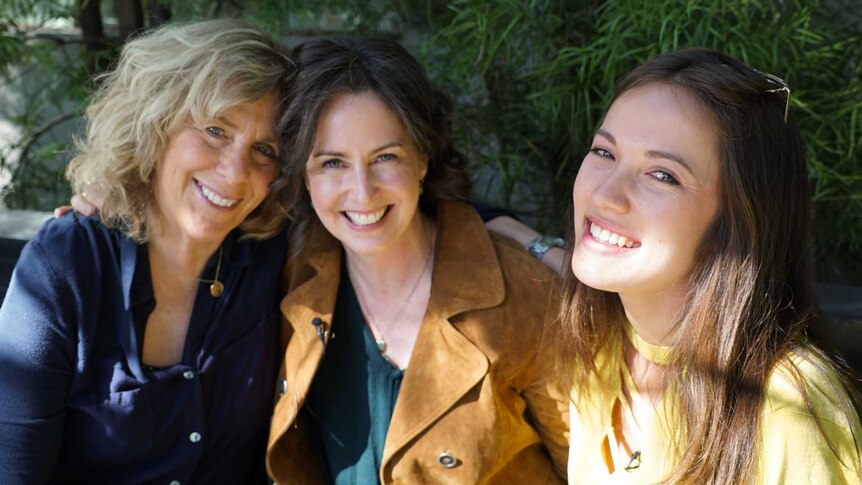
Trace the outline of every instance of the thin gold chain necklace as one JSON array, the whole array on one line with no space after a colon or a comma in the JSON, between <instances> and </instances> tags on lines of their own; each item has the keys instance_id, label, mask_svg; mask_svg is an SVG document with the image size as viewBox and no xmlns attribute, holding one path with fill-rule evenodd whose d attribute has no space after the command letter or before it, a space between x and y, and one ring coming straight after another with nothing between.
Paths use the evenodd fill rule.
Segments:
<instances>
[{"instance_id":1,"label":"thin gold chain necklace","mask_svg":"<svg viewBox=\"0 0 862 485\"><path fill-rule=\"evenodd\" d=\"M365 303L359 292L355 292L361 309L369 324L369 329L374 337L377 349L381 354L385 354L387 349L387 343L385 339L385 335L396 328L399 321L400 316L413 296L429 265L434 246L433 241L424 259L423 269L414 282L409 293L404 300L396 313L385 328L381 328ZM378 329L375 333L375 328Z\"/></svg>"},{"instance_id":2,"label":"thin gold chain necklace","mask_svg":"<svg viewBox=\"0 0 862 485\"><path fill-rule=\"evenodd\" d=\"M210 283L210 294L215 298L219 298L223 294L224 290L224 285L219 279L220 269L222 261L223 249L223 245L219 249L219 253L217 263L214 279L210 280L204 279L197 279L202 283Z\"/></svg>"}]
</instances>

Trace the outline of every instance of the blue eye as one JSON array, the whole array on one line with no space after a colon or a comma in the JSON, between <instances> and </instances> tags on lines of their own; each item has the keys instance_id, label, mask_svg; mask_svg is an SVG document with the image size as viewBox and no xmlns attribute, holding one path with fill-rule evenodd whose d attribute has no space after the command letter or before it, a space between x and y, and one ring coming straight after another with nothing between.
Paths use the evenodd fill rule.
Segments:
<instances>
[{"instance_id":1,"label":"blue eye","mask_svg":"<svg viewBox=\"0 0 862 485\"><path fill-rule=\"evenodd\" d=\"M225 136L225 134L224 130L218 127L215 126L205 127L205 131L212 136L221 138Z\"/></svg>"},{"instance_id":2,"label":"blue eye","mask_svg":"<svg viewBox=\"0 0 862 485\"><path fill-rule=\"evenodd\" d=\"M343 165L341 160L337 159L331 159L324 161L321 165L322 167L327 168L337 168L342 166Z\"/></svg>"},{"instance_id":3,"label":"blue eye","mask_svg":"<svg viewBox=\"0 0 862 485\"><path fill-rule=\"evenodd\" d=\"M665 171L657 170L649 173L649 175L661 182L672 185L679 185L678 180L671 174Z\"/></svg>"},{"instance_id":4,"label":"blue eye","mask_svg":"<svg viewBox=\"0 0 862 485\"><path fill-rule=\"evenodd\" d=\"M382 162L396 160L397 156L393 154L389 153L385 153L380 155L377 157L377 160Z\"/></svg>"}]
</instances>

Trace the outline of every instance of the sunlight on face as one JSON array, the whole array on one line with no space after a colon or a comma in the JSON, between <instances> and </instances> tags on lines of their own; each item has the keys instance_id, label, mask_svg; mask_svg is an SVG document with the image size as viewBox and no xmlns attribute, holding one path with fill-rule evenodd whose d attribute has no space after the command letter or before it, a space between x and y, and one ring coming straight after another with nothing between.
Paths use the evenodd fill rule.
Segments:
<instances>
[{"instance_id":1,"label":"sunlight on face","mask_svg":"<svg viewBox=\"0 0 862 485\"><path fill-rule=\"evenodd\" d=\"M239 105L226 110L221 116L197 125L188 120L171 132L163 156L156 165L155 194L159 226L165 233L184 238L213 241L220 241L243 221L265 198L269 190L269 186L279 173L278 152L278 136L276 127L277 101L275 94L270 94L254 102Z\"/></svg>"},{"instance_id":2,"label":"sunlight on face","mask_svg":"<svg viewBox=\"0 0 862 485\"><path fill-rule=\"evenodd\" d=\"M687 290L687 279L693 269L697 250L706 231L715 219L719 203L719 166L718 133L711 119L690 93L682 89L660 84L652 84L627 91L613 103L582 164L573 187L575 242L572 259L572 269L577 278L589 286L602 290L625 294L682 298Z\"/></svg>"},{"instance_id":3,"label":"sunlight on face","mask_svg":"<svg viewBox=\"0 0 862 485\"><path fill-rule=\"evenodd\" d=\"M416 230L421 223L418 207L420 181L426 174L427 162L415 146L398 117L377 94L367 91L359 94L341 94L331 100L323 111L318 126L313 150L306 164L306 183L315 212L325 228L343 244L349 252L379 254L399 245L405 234Z\"/></svg>"}]
</instances>

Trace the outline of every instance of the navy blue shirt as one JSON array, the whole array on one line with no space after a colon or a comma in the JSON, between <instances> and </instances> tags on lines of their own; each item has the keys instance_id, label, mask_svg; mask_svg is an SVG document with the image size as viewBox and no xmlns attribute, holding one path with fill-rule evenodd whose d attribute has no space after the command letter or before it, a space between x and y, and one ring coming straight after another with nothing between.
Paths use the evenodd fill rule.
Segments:
<instances>
[{"instance_id":1,"label":"navy blue shirt","mask_svg":"<svg viewBox=\"0 0 862 485\"><path fill-rule=\"evenodd\" d=\"M171 483L241 484L265 480L264 455L279 355L278 325L279 278L286 257L287 239L284 231L272 239L240 241L236 230L226 238L220 277L226 288L220 299L211 297L208 284L201 284L193 309L181 363L157 369L143 366L140 355L146 321L155 306L146 247L100 225L97 219L69 215L48 222L23 250L0 313L0 483ZM203 277L213 277L217 252L204 268Z\"/></svg>"}]
</instances>

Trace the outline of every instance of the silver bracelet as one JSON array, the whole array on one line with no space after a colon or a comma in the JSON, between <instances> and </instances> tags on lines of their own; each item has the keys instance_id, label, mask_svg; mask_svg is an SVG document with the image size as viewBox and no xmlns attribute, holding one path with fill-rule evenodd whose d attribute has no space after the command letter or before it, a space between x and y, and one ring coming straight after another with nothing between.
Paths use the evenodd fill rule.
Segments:
<instances>
[{"instance_id":1,"label":"silver bracelet","mask_svg":"<svg viewBox=\"0 0 862 485\"><path fill-rule=\"evenodd\" d=\"M546 252L553 247L565 248L565 241L561 238L544 235L540 235L527 243L526 248L529 253L541 261Z\"/></svg>"}]
</instances>

